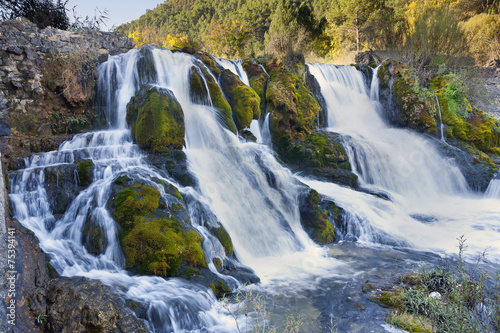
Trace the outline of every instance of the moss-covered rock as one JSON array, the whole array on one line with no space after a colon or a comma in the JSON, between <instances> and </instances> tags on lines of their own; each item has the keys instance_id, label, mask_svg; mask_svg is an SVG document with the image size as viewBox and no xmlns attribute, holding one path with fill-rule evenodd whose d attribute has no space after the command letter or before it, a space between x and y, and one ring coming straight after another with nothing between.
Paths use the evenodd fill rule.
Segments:
<instances>
[{"instance_id":1,"label":"moss-covered rock","mask_svg":"<svg viewBox=\"0 0 500 333\"><path fill-rule=\"evenodd\" d=\"M338 137L333 135L316 131L320 112L322 108L309 88L309 82L314 82L306 66L299 61L291 69L275 58L264 64L270 75L266 90L267 108L270 113L270 122L269 126L274 148L278 153L280 157L292 170L303 171L328 180L356 187L357 177L350 172L348 157L344 149L338 142Z\"/></svg>"},{"instance_id":2,"label":"moss-covered rock","mask_svg":"<svg viewBox=\"0 0 500 333\"><path fill-rule=\"evenodd\" d=\"M217 280L217 281L210 284L210 287L217 298L221 298L225 296L226 295L231 293L231 289L222 281L221 280Z\"/></svg>"},{"instance_id":3,"label":"moss-covered rock","mask_svg":"<svg viewBox=\"0 0 500 333\"><path fill-rule=\"evenodd\" d=\"M249 79L250 87L257 93L260 98L260 107L261 115L266 112L266 89L269 76L263 69L260 65L250 60L244 59L242 65Z\"/></svg>"},{"instance_id":4,"label":"moss-covered rock","mask_svg":"<svg viewBox=\"0 0 500 333\"><path fill-rule=\"evenodd\" d=\"M126 268L130 268L133 272L141 274L153 274L163 276L175 276L179 267L183 264L196 267L207 267L201 244L204 239L193 230L182 224L174 218L175 207L170 207L172 212L162 212L163 206L160 199L160 192L155 188L137 183L118 192L113 202L113 216L120 226L119 238L125 255L126 263ZM182 197L175 187L173 191L165 189L175 197L182 201Z\"/></svg>"},{"instance_id":5,"label":"moss-covered rock","mask_svg":"<svg viewBox=\"0 0 500 333\"><path fill-rule=\"evenodd\" d=\"M449 138L456 138L484 152L500 155L500 121L496 120L487 114L473 106L466 97L466 89L460 81L454 74L436 77L431 80L430 90L438 96L442 114L443 123L448 127L444 134Z\"/></svg>"},{"instance_id":6,"label":"moss-covered rock","mask_svg":"<svg viewBox=\"0 0 500 333\"><path fill-rule=\"evenodd\" d=\"M220 78L220 84L227 98L232 110L234 123L239 131L250 126L252 119L260 119L260 98L256 92L251 88L245 85L239 78L239 77L228 70L222 70Z\"/></svg>"},{"instance_id":7,"label":"moss-covered rock","mask_svg":"<svg viewBox=\"0 0 500 333\"><path fill-rule=\"evenodd\" d=\"M233 248L233 244L231 239L225 228L221 225L217 228L211 228L210 230L215 237L217 238L224 248L226 255L233 255L234 251Z\"/></svg>"},{"instance_id":8,"label":"moss-covered rock","mask_svg":"<svg viewBox=\"0 0 500 333\"><path fill-rule=\"evenodd\" d=\"M180 149L184 144L184 137L185 131L183 113L181 106L171 92L166 89L158 89L154 87L143 89L135 95L127 105L127 122L131 127L132 133L140 147L154 153L165 151L169 145Z\"/></svg>"},{"instance_id":9,"label":"moss-covered rock","mask_svg":"<svg viewBox=\"0 0 500 333\"><path fill-rule=\"evenodd\" d=\"M122 242L123 249L126 257L126 267L131 268L136 272L140 274L153 274L163 276L171 276L176 275L178 269L183 261L192 266L206 267L205 257L201 247L202 237L193 230L184 231L179 222L173 220L136 218L136 222L132 230L123 237Z\"/></svg>"},{"instance_id":10,"label":"moss-covered rock","mask_svg":"<svg viewBox=\"0 0 500 333\"><path fill-rule=\"evenodd\" d=\"M220 111L220 118L222 123L230 130L234 133L236 133L236 129L233 122L232 115L232 110L230 105L223 95L220 87L211 75L203 68L198 70L193 66L190 72L190 90L191 100L195 103L206 104L209 95L213 106Z\"/></svg>"},{"instance_id":11,"label":"moss-covered rock","mask_svg":"<svg viewBox=\"0 0 500 333\"><path fill-rule=\"evenodd\" d=\"M436 121L431 114L425 102L420 99L418 93L414 91L412 84L414 84L409 81L402 75L398 72L394 80L392 91L403 122L403 126L406 126L421 132L437 133L437 125Z\"/></svg>"},{"instance_id":12,"label":"moss-covered rock","mask_svg":"<svg viewBox=\"0 0 500 333\"><path fill-rule=\"evenodd\" d=\"M219 78L221 71L217 66L215 61L214 61L210 55L204 52L199 51L195 53L195 57L202 61L205 66L209 69L216 78Z\"/></svg>"},{"instance_id":13,"label":"moss-covered rock","mask_svg":"<svg viewBox=\"0 0 500 333\"><path fill-rule=\"evenodd\" d=\"M85 247L88 252L96 256L105 253L106 248L108 244L108 240L106 236L106 230L90 216L86 220L82 232L82 243Z\"/></svg>"},{"instance_id":14,"label":"moss-covered rock","mask_svg":"<svg viewBox=\"0 0 500 333\"><path fill-rule=\"evenodd\" d=\"M93 179L93 169L94 165L92 160L82 160L84 161L79 161L77 165L77 168L79 183L82 186L87 186L91 184Z\"/></svg>"},{"instance_id":15,"label":"moss-covered rock","mask_svg":"<svg viewBox=\"0 0 500 333\"><path fill-rule=\"evenodd\" d=\"M301 220L305 230L314 241L320 244L332 243L335 239L334 225L329 221L329 212L320 208L319 203L320 200L318 192L312 188L305 200L305 204L300 208ZM333 204L332 208L333 212L331 213L338 215L340 210Z\"/></svg>"}]
</instances>

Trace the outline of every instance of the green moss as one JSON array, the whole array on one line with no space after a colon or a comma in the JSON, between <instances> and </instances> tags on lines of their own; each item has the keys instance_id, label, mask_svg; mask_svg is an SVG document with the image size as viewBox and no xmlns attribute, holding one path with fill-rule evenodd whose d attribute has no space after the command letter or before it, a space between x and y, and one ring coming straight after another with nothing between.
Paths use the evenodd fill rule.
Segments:
<instances>
[{"instance_id":1,"label":"green moss","mask_svg":"<svg viewBox=\"0 0 500 333\"><path fill-rule=\"evenodd\" d=\"M401 296L402 292L402 290L398 289L399 290L391 291L382 291L380 295L371 299L377 302L381 305L386 307L398 309L402 310L406 308L405 307L403 300Z\"/></svg>"},{"instance_id":2,"label":"green moss","mask_svg":"<svg viewBox=\"0 0 500 333\"><path fill-rule=\"evenodd\" d=\"M212 259L212 261L215 266L218 272L219 271L223 268L222 267L223 263L221 259L216 257Z\"/></svg>"},{"instance_id":3,"label":"green moss","mask_svg":"<svg viewBox=\"0 0 500 333\"><path fill-rule=\"evenodd\" d=\"M239 78L239 77L233 74L228 70L224 70L221 74L220 82L225 94L227 97L232 110L233 119L237 129L242 130L250 126L252 119L260 119L260 98L256 92L251 88L245 85Z\"/></svg>"},{"instance_id":4,"label":"green moss","mask_svg":"<svg viewBox=\"0 0 500 333\"><path fill-rule=\"evenodd\" d=\"M232 110L230 105L223 95L221 90L219 86L216 82L209 82L208 84L213 106L220 111L220 118L222 123L230 130L234 133L236 133L236 128L233 121L232 116Z\"/></svg>"},{"instance_id":5,"label":"green moss","mask_svg":"<svg viewBox=\"0 0 500 333\"><path fill-rule=\"evenodd\" d=\"M328 219L329 212L320 208L319 205L319 195L316 190L312 189L309 194L306 200L307 205L307 209L301 209L301 219L306 231L314 241L320 244L332 243L335 239L335 234L333 225Z\"/></svg>"},{"instance_id":6,"label":"green moss","mask_svg":"<svg viewBox=\"0 0 500 333\"><path fill-rule=\"evenodd\" d=\"M166 151L167 147L171 145L175 148L180 149L184 144L184 134L185 132L182 109L175 97L168 92L163 91L159 92L156 88L149 88L136 94L127 105L127 123L131 126L132 132L138 144L141 148L149 150L153 152L161 152Z\"/></svg>"},{"instance_id":7,"label":"green moss","mask_svg":"<svg viewBox=\"0 0 500 333\"><path fill-rule=\"evenodd\" d=\"M225 228L222 225L218 228L212 228L211 231L213 235L217 238L222 245L225 251L226 255L233 255L234 251L233 248L233 244L231 239Z\"/></svg>"},{"instance_id":8,"label":"green moss","mask_svg":"<svg viewBox=\"0 0 500 333\"><path fill-rule=\"evenodd\" d=\"M49 276L50 278L54 278L58 276L58 273L57 272L50 263L47 263L47 267Z\"/></svg>"},{"instance_id":9,"label":"green moss","mask_svg":"<svg viewBox=\"0 0 500 333\"><path fill-rule=\"evenodd\" d=\"M189 268L185 270L180 274L183 276L191 276L200 274L200 271L196 269L192 268Z\"/></svg>"},{"instance_id":10,"label":"green moss","mask_svg":"<svg viewBox=\"0 0 500 333\"><path fill-rule=\"evenodd\" d=\"M400 111L404 125L421 132L437 132L437 124L435 120L431 115L426 104L420 100L419 94L414 89L414 85L406 79L404 75L398 74L394 80L392 91L396 101L396 104Z\"/></svg>"},{"instance_id":11,"label":"green moss","mask_svg":"<svg viewBox=\"0 0 500 333\"><path fill-rule=\"evenodd\" d=\"M465 88L458 78L453 75L448 75L444 76L439 76L432 79L430 88L439 98L442 114L443 123L447 125L451 130L445 131L446 136L456 138L484 152L498 154L498 149L500 145L500 132L499 130L500 122L491 117L487 114L471 105L465 95Z\"/></svg>"},{"instance_id":12,"label":"green moss","mask_svg":"<svg viewBox=\"0 0 500 333\"><path fill-rule=\"evenodd\" d=\"M209 285L213 292L217 298L221 298L225 296L226 295L231 293L231 289L222 281L221 280L217 280L217 281L212 283Z\"/></svg>"},{"instance_id":13,"label":"green moss","mask_svg":"<svg viewBox=\"0 0 500 333\"><path fill-rule=\"evenodd\" d=\"M207 267L203 251L201 247L202 238L195 231L191 230L185 232L180 228L180 224L176 221L164 219L147 219L141 218L136 220L135 225L127 235L123 237L122 244L126 259L126 267L131 268L136 272L140 274L153 274L163 276L172 276L176 274L178 269L183 261L192 266Z\"/></svg>"},{"instance_id":14,"label":"green moss","mask_svg":"<svg viewBox=\"0 0 500 333\"><path fill-rule=\"evenodd\" d=\"M93 168L94 165L92 160L85 160L79 162L77 168L80 186L87 186L91 183L93 178L92 174Z\"/></svg>"},{"instance_id":15,"label":"green moss","mask_svg":"<svg viewBox=\"0 0 500 333\"><path fill-rule=\"evenodd\" d=\"M260 108L261 114L264 114L266 110L266 95L265 97L267 81L269 77L259 65L247 59L243 61L242 65L249 78L250 87L255 91L260 98Z\"/></svg>"},{"instance_id":16,"label":"green moss","mask_svg":"<svg viewBox=\"0 0 500 333\"><path fill-rule=\"evenodd\" d=\"M127 188L119 191L113 203L115 210L113 215L115 219L120 225L123 228L127 230L131 229L136 221L137 217L143 217L153 212L158 208L160 196L160 192L154 188L136 183L131 188Z\"/></svg>"},{"instance_id":17,"label":"green moss","mask_svg":"<svg viewBox=\"0 0 500 333\"><path fill-rule=\"evenodd\" d=\"M412 314L406 312L402 312L392 311L386 318L387 322L394 326L409 332L412 333L434 333L433 327L429 320L423 316Z\"/></svg>"},{"instance_id":18,"label":"green moss","mask_svg":"<svg viewBox=\"0 0 500 333\"><path fill-rule=\"evenodd\" d=\"M131 178L125 175L123 176L117 177L114 182L114 184L119 185L126 185L130 180L131 182Z\"/></svg>"}]
</instances>

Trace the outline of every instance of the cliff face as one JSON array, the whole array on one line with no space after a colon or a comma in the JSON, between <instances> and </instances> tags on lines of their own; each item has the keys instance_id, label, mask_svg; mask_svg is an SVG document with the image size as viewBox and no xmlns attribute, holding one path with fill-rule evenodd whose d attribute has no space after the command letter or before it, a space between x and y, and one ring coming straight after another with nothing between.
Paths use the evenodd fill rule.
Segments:
<instances>
[{"instance_id":1,"label":"cliff face","mask_svg":"<svg viewBox=\"0 0 500 333\"><path fill-rule=\"evenodd\" d=\"M90 31L84 32L71 32L51 28L39 29L33 24L25 20L0 23L0 146L6 160L36 152L46 151L54 149L70 135L99 125L97 107L89 108L94 104L92 98L97 75L97 65L106 60L108 56L127 51L134 47L133 40L115 33Z\"/></svg>"}]
</instances>

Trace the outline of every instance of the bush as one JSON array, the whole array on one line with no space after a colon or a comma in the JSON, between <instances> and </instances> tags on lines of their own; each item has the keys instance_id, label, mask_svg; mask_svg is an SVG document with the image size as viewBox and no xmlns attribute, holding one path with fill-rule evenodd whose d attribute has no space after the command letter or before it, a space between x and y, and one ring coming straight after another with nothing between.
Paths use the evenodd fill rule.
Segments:
<instances>
[{"instance_id":1,"label":"bush","mask_svg":"<svg viewBox=\"0 0 500 333\"><path fill-rule=\"evenodd\" d=\"M66 6L69 0L57 0L57 2L53 2L52 0L0 0L0 14L2 19L5 20L14 19L18 17L25 17L42 29L51 26L51 27L66 30L70 27Z\"/></svg>"}]
</instances>

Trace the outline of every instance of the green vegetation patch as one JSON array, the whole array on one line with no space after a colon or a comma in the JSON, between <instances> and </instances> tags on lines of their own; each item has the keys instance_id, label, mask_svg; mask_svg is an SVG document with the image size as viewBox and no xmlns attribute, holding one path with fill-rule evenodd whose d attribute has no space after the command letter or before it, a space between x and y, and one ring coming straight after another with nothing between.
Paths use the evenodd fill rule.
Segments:
<instances>
[{"instance_id":1,"label":"green vegetation patch","mask_svg":"<svg viewBox=\"0 0 500 333\"><path fill-rule=\"evenodd\" d=\"M259 65L250 60L245 59L242 64L243 67L249 78L250 87L255 91L260 98L260 106L261 114L264 114L266 110L266 88L269 77Z\"/></svg>"},{"instance_id":2,"label":"green vegetation patch","mask_svg":"<svg viewBox=\"0 0 500 333\"><path fill-rule=\"evenodd\" d=\"M500 122L472 105L468 100L466 96L466 87L457 76L453 74L435 77L431 82L430 90L436 94L439 98L442 114L443 123L450 128L445 132L446 136L456 138L484 152L489 153L500 154Z\"/></svg>"},{"instance_id":3,"label":"green vegetation patch","mask_svg":"<svg viewBox=\"0 0 500 333\"><path fill-rule=\"evenodd\" d=\"M225 228L221 225L220 227L211 229L212 234L217 238L224 248L226 255L233 255L234 251L233 248L233 244L231 239Z\"/></svg>"},{"instance_id":4,"label":"green vegetation patch","mask_svg":"<svg viewBox=\"0 0 500 333\"><path fill-rule=\"evenodd\" d=\"M202 237L193 230L184 231L181 226L177 221L164 219L150 219L139 218L132 229L122 240L122 244L126 259L126 267L131 268L136 272L140 274L153 274L166 277L175 275L178 269L183 261L192 266L207 267L203 251L201 245Z\"/></svg>"}]
</instances>

